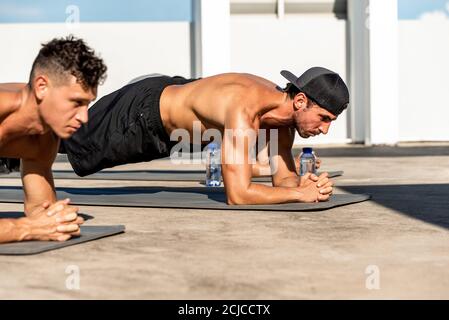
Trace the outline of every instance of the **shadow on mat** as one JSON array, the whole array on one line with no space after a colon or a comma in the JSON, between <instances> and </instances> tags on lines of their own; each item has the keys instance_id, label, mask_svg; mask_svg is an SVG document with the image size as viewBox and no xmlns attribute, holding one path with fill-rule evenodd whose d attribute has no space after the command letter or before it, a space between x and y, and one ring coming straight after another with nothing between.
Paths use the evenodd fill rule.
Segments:
<instances>
[{"instance_id":1,"label":"shadow on mat","mask_svg":"<svg viewBox=\"0 0 449 320\"><path fill-rule=\"evenodd\" d=\"M99 188L82 188L62 187L58 187L57 190L76 195L107 195L148 194L152 194L166 192L191 193L207 195L209 199L221 202L226 202L226 196L223 187L206 188L202 187L171 187L150 186L146 187L121 187ZM0 187L0 193L2 189L9 189L22 190L22 187Z\"/></svg>"},{"instance_id":2,"label":"shadow on mat","mask_svg":"<svg viewBox=\"0 0 449 320\"><path fill-rule=\"evenodd\" d=\"M406 184L404 185L386 185L364 186L338 186L338 188L351 193L366 193L372 195L371 200L383 206L394 210L416 219L442 227L449 229L449 184Z\"/></svg>"},{"instance_id":3,"label":"shadow on mat","mask_svg":"<svg viewBox=\"0 0 449 320\"><path fill-rule=\"evenodd\" d=\"M81 188L58 188L58 190L64 191L70 194L85 195L110 195L143 194L153 194L166 192L191 193L206 195L209 199L220 202L226 202L226 196L223 187L208 188L200 187L164 187L156 186L152 187L150 186L148 187L129 187L107 188Z\"/></svg>"},{"instance_id":4,"label":"shadow on mat","mask_svg":"<svg viewBox=\"0 0 449 320\"><path fill-rule=\"evenodd\" d=\"M106 170L98 172L98 174L105 173L109 175L134 174L134 173L147 174L172 174L175 172L172 170L164 170L152 169L150 170ZM205 170L180 170L176 172L178 172L182 174L184 173L195 174L205 174ZM53 172L62 173L74 173L74 171L72 170L53 170ZM88 179L89 175L84 178ZM94 175L96 174L91 174Z\"/></svg>"}]
</instances>

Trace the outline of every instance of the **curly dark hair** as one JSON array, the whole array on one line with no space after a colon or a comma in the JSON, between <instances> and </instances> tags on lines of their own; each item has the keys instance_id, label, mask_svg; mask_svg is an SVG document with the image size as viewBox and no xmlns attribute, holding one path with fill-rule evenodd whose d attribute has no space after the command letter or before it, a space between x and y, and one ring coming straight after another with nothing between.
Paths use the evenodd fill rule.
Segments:
<instances>
[{"instance_id":1,"label":"curly dark hair","mask_svg":"<svg viewBox=\"0 0 449 320\"><path fill-rule=\"evenodd\" d=\"M34 62L32 68L29 81L31 86L37 71L46 73L53 79L62 81L66 79L68 74L73 75L84 88L96 89L98 85L103 83L106 78L106 72L107 68L102 59L96 56L94 50L87 46L83 40L71 35L65 38L56 38L47 43L43 44L41 49Z\"/></svg>"}]
</instances>

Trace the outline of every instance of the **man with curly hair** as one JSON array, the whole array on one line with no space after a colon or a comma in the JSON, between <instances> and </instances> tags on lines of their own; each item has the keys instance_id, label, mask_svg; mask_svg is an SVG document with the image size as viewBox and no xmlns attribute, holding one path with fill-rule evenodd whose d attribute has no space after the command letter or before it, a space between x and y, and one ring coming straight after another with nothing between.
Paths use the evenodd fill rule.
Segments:
<instances>
[{"instance_id":1,"label":"man with curly hair","mask_svg":"<svg viewBox=\"0 0 449 320\"><path fill-rule=\"evenodd\" d=\"M32 66L28 83L12 83L0 84L0 157L21 159L21 172L24 194L24 207L25 217L17 219L0 219L0 243L27 240L47 240L64 241L80 233L79 225L83 224L83 219L77 215L78 208L71 206L68 199L57 201L51 169L59 148L60 139L67 139L76 132L80 126L88 121L88 104L96 99L98 85L104 81L107 68L102 60L96 56L94 51L86 45L83 40L70 36L62 39L54 39L43 45Z\"/></svg>"}]
</instances>

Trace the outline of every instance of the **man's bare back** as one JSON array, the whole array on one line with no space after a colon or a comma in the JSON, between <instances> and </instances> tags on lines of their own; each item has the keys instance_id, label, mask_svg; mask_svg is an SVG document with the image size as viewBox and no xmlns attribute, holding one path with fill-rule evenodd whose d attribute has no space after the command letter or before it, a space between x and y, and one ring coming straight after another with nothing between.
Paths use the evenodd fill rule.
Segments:
<instances>
[{"instance_id":1,"label":"man's bare back","mask_svg":"<svg viewBox=\"0 0 449 320\"><path fill-rule=\"evenodd\" d=\"M267 112L272 111L285 102L285 93L280 90L276 84L265 79L251 74L228 73L202 79L182 85L175 85L169 86L163 91L160 104L161 108L161 117L165 128L168 134L179 128L187 129L193 137L193 124L196 120L202 123L202 131L213 128L223 132L231 114L243 111L251 121L253 129L257 130L261 127L266 128L277 126L275 122L270 121L270 117L263 117Z\"/></svg>"}]
</instances>

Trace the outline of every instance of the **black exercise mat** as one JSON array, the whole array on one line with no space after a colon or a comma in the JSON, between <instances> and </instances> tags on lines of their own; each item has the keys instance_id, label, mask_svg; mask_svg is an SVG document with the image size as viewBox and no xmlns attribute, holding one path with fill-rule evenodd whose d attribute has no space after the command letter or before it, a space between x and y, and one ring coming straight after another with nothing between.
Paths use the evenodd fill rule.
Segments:
<instances>
[{"instance_id":1,"label":"black exercise mat","mask_svg":"<svg viewBox=\"0 0 449 320\"><path fill-rule=\"evenodd\" d=\"M70 239L64 242L50 241L28 241L0 244L0 255L29 255L36 254L69 246L75 245L86 242L91 241L125 232L125 227L122 225L114 225L112 226L81 226L81 233L80 237Z\"/></svg>"},{"instance_id":2,"label":"black exercise mat","mask_svg":"<svg viewBox=\"0 0 449 320\"><path fill-rule=\"evenodd\" d=\"M364 201L370 199L370 195L340 194L333 195L329 201L316 203L294 203L267 205L227 205L223 187L211 188L199 187L191 188L169 187L122 187L120 188L57 188L57 196L59 199L70 198L72 203L78 205L84 205L130 207L175 208L207 209L212 210L242 210L265 211L315 211L324 210L340 206ZM0 187L0 202L23 203L23 192L20 187Z\"/></svg>"},{"instance_id":3,"label":"black exercise mat","mask_svg":"<svg viewBox=\"0 0 449 320\"><path fill-rule=\"evenodd\" d=\"M205 170L187 170L183 171L163 170L128 170L118 171L106 170L84 177L80 177L71 170L54 170L53 175L54 179L75 179L98 180L118 180L141 181L205 181ZM271 182L271 176L265 176L263 177L257 177L253 178L253 181L258 182ZM6 175L0 175L0 178L20 178L20 172L14 172ZM329 173L329 177L332 178L343 175L343 171L332 171L327 173Z\"/></svg>"}]
</instances>

